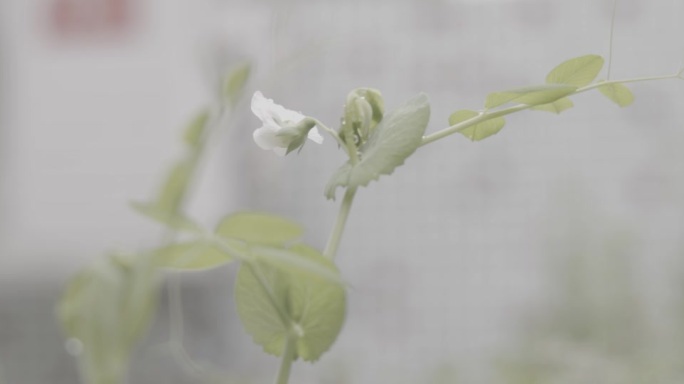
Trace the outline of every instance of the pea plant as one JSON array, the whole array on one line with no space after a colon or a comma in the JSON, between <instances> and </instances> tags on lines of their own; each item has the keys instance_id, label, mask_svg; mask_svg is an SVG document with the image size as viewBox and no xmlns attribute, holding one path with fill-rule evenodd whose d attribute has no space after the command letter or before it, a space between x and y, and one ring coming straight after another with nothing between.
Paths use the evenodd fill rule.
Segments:
<instances>
[{"instance_id":1,"label":"pea plant","mask_svg":"<svg viewBox=\"0 0 684 384\"><path fill-rule=\"evenodd\" d=\"M262 125L253 132L255 144L282 157L303 150L309 141L320 144L327 135L348 158L333 173L323 192L326 199L335 200L340 196L339 211L324 249L320 250L301 241L304 227L286 218L267 213L246 211L229 213L213 228L204 228L185 213L185 207L191 184L208 143L217 131L229 123L231 113L238 109L250 72L249 65L242 65L226 77L219 101L196 117L184 133L185 153L172 169L156 198L149 202L132 204L136 210L167 228L158 248L140 252L112 254L76 275L68 284L58 308L59 317L68 338L67 347L78 356L83 381L100 384L125 382L131 351L149 325L156 310L162 270L197 271L239 262L234 292L238 315L245 330L265 353L280 357L280 369L274 370L276 384L287 384L294 361L316 362L332 347L343 326L346 312L346 283L334 262L357 191L373 181L390 175L418 150L456 133L472 141L485 140L505 127L505 116L529 110L559 114L573 106L572 97L595 89L622 108L630 105L635 99L626 84L664 79L684 79L684 67L671 75L615 80L609 78L597 80L604 67L604 60L600 55L589 54L564 61L549 72L544 82L537 85L489 93L481 109L459 109L449 115L447 127L428 133L431 101L423 92L387 112L381 91L370 88L356 88L347 95L339 125L333 126L318 119L283 107L257 91L251 98L251 109Z\"/></svg>"}]
</instances>

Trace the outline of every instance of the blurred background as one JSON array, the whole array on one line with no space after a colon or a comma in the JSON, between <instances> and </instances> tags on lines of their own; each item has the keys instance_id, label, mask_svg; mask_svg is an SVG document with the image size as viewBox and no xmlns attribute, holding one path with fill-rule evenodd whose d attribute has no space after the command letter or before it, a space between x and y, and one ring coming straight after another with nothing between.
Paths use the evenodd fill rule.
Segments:
<instances>
[{"instance_id":1,"label":"blurred background","mask_svg":"<svg viewBox=\"0 0 684 384\"><path fill-rule=\"evenodd\" d=\"M479 109L488 92L543 82L547 71L568 58L590 53L608 56L612 1L484 0L359 1L177 0L1 0L0 15L0 383L76 383L76 362L67 352L53 310L63 285L76 271L115 249L136 250L155 246L161 228L130 210L129 201L149 198L182 148L182 127L201 107L211 103L219 74L241 61L252 61L255 72L245 96L258 89L281 104L337 126L347 91L364 85L382 90L389 110L422 90L432 101L431 131L446 127L449 114L459 108ZM684 383L684 93L684 81L667 80L634 84L635 104L622 110L596 92L575 97L575 107L559 116L534 111L512 115L500 134L475 144L458 135L420 149L403 167L358 193L337 261L350 286L348 320L337 342L318 364L296 363L292 383L603 383ZM344 157L331 140L283 159L256 147L250 136L259 123L245 102L209 151L188 209L192 216L209 226L229 211L249 209L266 210L303 222L310 242L322 249L338 207L323 197L323 186ZM235 312L232 291L234 265L200 273L168 276L181 281L187 352L212 375L189 371L162 347L168 334L168 308L162 303L154 326L134 357L130 383L199 383L218 375L220 382L270 382L279 360L263 354L243 331ZM674 73L684 58L684 2L677 0L618 0L611 77L616 79Z\"/></svg>"}]
</instances>

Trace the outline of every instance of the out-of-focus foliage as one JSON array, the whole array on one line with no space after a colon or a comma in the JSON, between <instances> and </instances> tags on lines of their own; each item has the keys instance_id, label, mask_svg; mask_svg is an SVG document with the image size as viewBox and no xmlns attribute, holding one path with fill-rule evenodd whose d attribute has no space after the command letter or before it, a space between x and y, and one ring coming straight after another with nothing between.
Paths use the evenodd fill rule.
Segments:
<instances>
[{"instance_id":1,"label":"out-of-focus foliage","mask_svg":"<svg viewBox=\"0 0 684 384\"><path fill-rule=\"evenodd\" d=\"M251 71L251 63L243 63L235 68L225 77L223 91L223 96L228 103L232 106L235 106L242 96L245 86L249 78Z\"/></svg>"},{"instance_id":2,"label":"out-of-focus foliage","mask_svg":"<svg viewBox=\"0 0 684 384\"><path fill-rule=\"evenodd\" d=\"M132 202L132 207L138 212L163 224L173 230L194 231L198 230L198 226L185 216L183 206L188 194L189 187L196 171L197 164L203 150L211 115L209 111L203 110L196 115L188 125L184 133L184 138L187 148L186 153L171 169L167 175L155 199L149 202Z\"/></svg>"},{"instance_id":3,"label":"out-of-focus foliage","mask_svg":"<svg viewBox=\"0 0 684 384\"><path fill-rule=\"evenodd\" d=\"M117 384L123 382L127 371L129 357L135 344L147 328L156 310L157 296L159 286L157 273L148 254L126 255L116 254L103 259L90 268L84 270L71 280L64 292L58 307L58 315L70 343L79 347L74 349L80 359L85 377L91 384Z\"/></svg>"},{"instance_id":4,"label":"out-of-focus foliage","mask_svg":"<svg viewBox=\"0 0 684 384\"><path fill-rule=\"evenodd\" d=\"M228 216L221 221L216 230L217 235L227 238L231 238L251 243L256 243L266 245L283 246L300 238L304 232L302 227L298 224L278 216L254 212L240 212Z\"/></svg>"},{"instance_id":5,"label":"out-of-focus foliage","mask_svg":"<svg viewBox=\"0 0 684 384\"><path fill-rule=\"evenodd\" d=\"M684 371L681 366L684 350L678 342L681 329L668 329L666 338L653 337L657 328L648 316L646 305L639 296L633 272L635 267L632 257L634 247L629 237L610 231L606 234L582 236L571 234L563 241L553 244L560 261L554 273L557 290L542 307L544 311L530 319L518 348L513 349L499 361L498 368L501 382L508 384L549 384L553 383L576 384L595 383L618 384L675 383L684 381Z\"/></svg>"},{"instance_id":6,"label":"out-of-focus foliage","mask_svg":"<svg viewBox=\"0 0 684 384\"><path fill-rule=\"evenodd\" d=\"M68 339L68 347L79 359L82 374L89 384L118 384L126 381L130 356L135 345L149 325L156 310L160 282L159 267L168 267L182 269L202 269L224 264L234 258L206 239L200 239L195 241L176 244L168 244L155 251L135 254L115 254L102 259L92 267L84 269L69 281L58 306L58 315ZM188 124L183 137L186 147L183 157L175 163L166 177L155 199L147 203L132 203L133 209L165 225L171 235L178 231L185 231L197 234L202 229L184 214L184 205L206 143L212 118L222 116L224 108L220 107L218 111L203 110ZM236 104L246 84L250 71L250 65L244 64L227 76L224 95L231 107Z\"/></svg>"},{"instance_id":7,"label":"out-of-focus foliage","mask_svg":"<svg viewBox=\"0 0 684 384\"><path fill-rule=\"evenodd\" d=\"M230 254L223 252L220 248L208 241L202 239L185 242L172 244L158 249L154 252L154 264L159 267L183 270L196 270L207 269L220 266L230 262L235 259Z\"/></svg>"},{"instance_id":8,"label":"out-of-focus foliage","mask_svg":"<svg viewBox=\"0 0 684 384\"><path fill-rule=\"evenodd\" d=\"M456 384L460 382L458 372L458 370L452 365L443 364L436 368L428 377L427 384Z\"/></svg>"}]
</instances>

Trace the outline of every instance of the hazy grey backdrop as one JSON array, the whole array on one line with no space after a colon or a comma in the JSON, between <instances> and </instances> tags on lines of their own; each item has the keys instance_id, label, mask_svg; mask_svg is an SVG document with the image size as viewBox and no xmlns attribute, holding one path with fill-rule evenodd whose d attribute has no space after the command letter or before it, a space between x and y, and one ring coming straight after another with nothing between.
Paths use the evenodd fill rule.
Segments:
<instances>
[{"instance_id":1,"label":"hazy grey backdrop","mask_svg":"<svg viewBox=\"0 0 684 384\"><path fill-rule=\"evenodd\" d=\"M143 0L130 2L132 19L125 31L103 36L58 37L47 26L49 0L2 0L0 12L0 383L75 383L74 361L66 353L52 312L61 286L73 272L112 249L138 249L154 246L159 228L129 210L128 201L152 196L164 170L181 150L179 136L185 121L210 100L216 71L245 59L255 62L256 71L247 96L257 88L278 102L336 126L347 91L363 85L381 89L389 109L423 90L432 102L431 131L446 127L449 114L459 108L479 108L488 92L542 82L547 71L565 59L589 53L608 55L612 0L239 1L235 0ZM457 135L420 149L402 168L359 192L337 260L350 285L347 323L332 350L316 366L296 363L292 382L327 383L531 383L672 383L684 381L684 280L684 81L634 83L635 104L622 110L596 92L577 96L574 108L558 116L541 112L517 113L497 136L475 144ZM332 140L283 159L258 148L250 138L258 123L244 103L233 125L212 148L189 211L209 226L232 209L272 210L306 224L308 241L322 248L338 207L321 193L328 177L344 158ZM245 335L234 312L231 287L234 267L182 277L187 319L187 348L195 359L232 375L267 383L274 374L278 359L264 355ZM684 57L684 3L680 0L619 0L615 22L612 79L674 73ZM196 383L201 379L187 375L157 345L165 341L166 311L162 308L155 327L135 360L131 383Z\"/></svg>"}]
</instances>

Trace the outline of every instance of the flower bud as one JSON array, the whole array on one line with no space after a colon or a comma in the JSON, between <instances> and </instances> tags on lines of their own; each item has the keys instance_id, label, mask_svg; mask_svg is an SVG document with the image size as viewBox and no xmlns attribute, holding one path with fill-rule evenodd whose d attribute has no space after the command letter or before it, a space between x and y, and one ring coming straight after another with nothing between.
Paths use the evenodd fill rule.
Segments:
<instances>
[{"instance_id":1,"label":"flower bud","mask_svg":"<svg viewBox=\"0 0 684 384\"><path fill-rule=\"evenodd\" d=\"M358 88L349 93L345 106L345 112L340 130L340 135L343 140L352 140L357 147L366 142L374 129L381 120L384 113L384 102L379 91L368 88Z\"/></svg>"}]
</instances>

